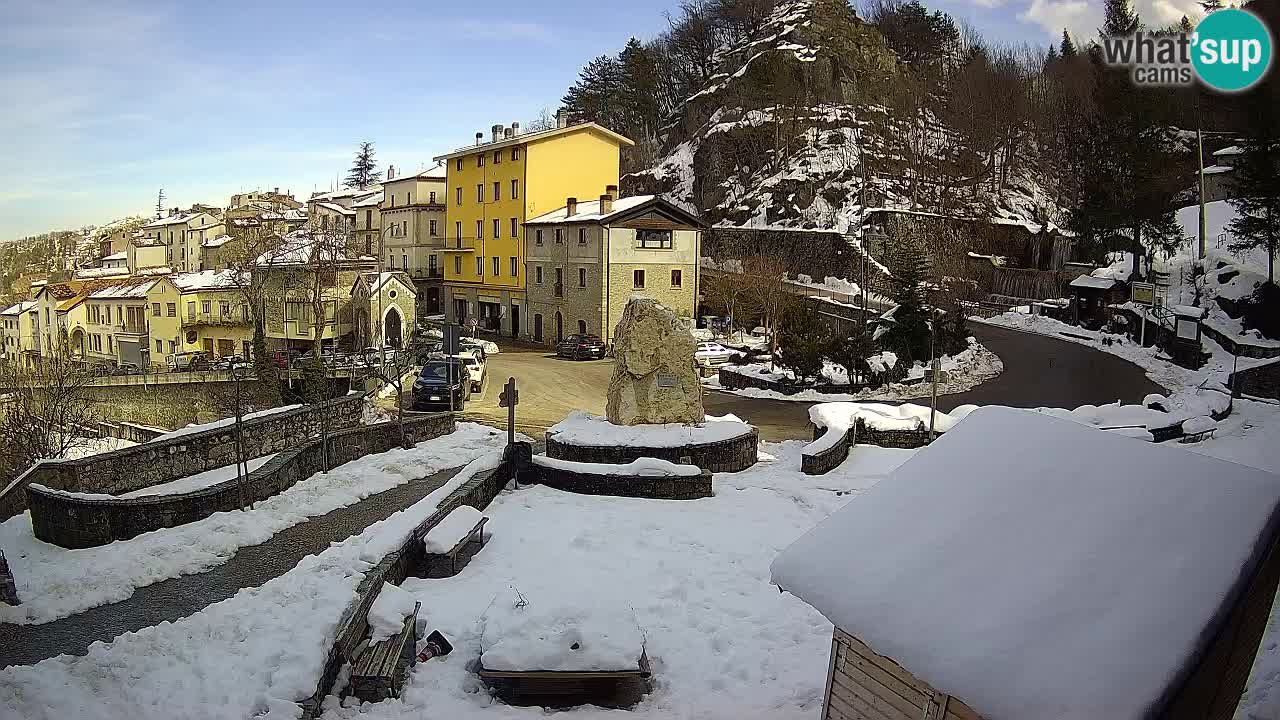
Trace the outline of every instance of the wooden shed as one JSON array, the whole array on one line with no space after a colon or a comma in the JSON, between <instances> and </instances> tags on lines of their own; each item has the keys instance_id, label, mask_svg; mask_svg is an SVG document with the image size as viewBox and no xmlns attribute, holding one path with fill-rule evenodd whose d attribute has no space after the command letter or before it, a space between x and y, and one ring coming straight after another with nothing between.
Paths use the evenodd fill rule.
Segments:
<instances>
[{"instance_id":1,"label":"wooden shed","mask_svg":"<svg viewBox=\"0 0 1280 720\"><path fill-rule=\"evenodd\" d=\"M1280 476L1183 450L1162 447L1038 413L995 407L978 409L941 438L784 550L771 567L774 583L816 608L835 624L822 715L823 720L1066 720L1080 718L1230 720L1254 664L1280 579Z\"/></svg>"}]
</instances>

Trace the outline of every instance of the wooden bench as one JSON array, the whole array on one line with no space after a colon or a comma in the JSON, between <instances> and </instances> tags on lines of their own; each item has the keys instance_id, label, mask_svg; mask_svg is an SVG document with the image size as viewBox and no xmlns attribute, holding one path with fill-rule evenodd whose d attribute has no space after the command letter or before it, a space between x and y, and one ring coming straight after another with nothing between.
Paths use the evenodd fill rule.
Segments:
<instances>
[{"instance_id":1,"label":"wooden bench","mask_svg":"<svg viewBox=\"0 0 1280 720\"><path fill-rule=\"evenodd\" d=\"M389 698L398 698L409 670L416 662L416 620L422 604L416 602L413 614L406 618L403 626L398 634L389 639L368 645L353 661L353 667L349 685L352 694L364 702L376 702Z\"/></svg>"},{"instance_id":2,"label":"wooden bench","mask_svg":"<svg viewBox=\"0 0 1280 720\"><path fill-rule=\"evenodd\" d=\"M649 679L652 673L647 653L642 651L635 669L604 671L556 671L536 670L522 671L479 669L477 674L505 702L517 705L540 705L550 707L570 707L582 704L592 704L613 708L627 708L635 705L649 689Z\"/></svg>"},{"instance_id":3,"label":"wooden bench","mask_svg":"<svg viewBox=\"0 0 1280 720\"><path fill-rule=\"evenodd\" d=\"M1216 432L1216 428L1215 428L1193 433L1185 433L1179 440L1180 443L1194 443L1214 437L1214 433Z\"/></svg>"},{"instance_id":4,"label":"wooden bench","mask_svg":"<svg viewBox=\"0 0 1280 720\"><path fill-rule=\"evenodd\" d=\"M481 515L477 521L464 532L458 531L457 518L479 512L469 506L461 506L450 513L424 536L423 541L427 548L427 562L429 568L432 558L449 557L451 574L456 574L456 558L475 537L484 548L484 536L483 529L488 520L486 516ZM447 551L433 553L429 548L432 543L452 543ZM456 540L451 538L453 532L457 532ZM440 533L451 534L447 537L440 537Z\"/></svg>"}]
</instances>

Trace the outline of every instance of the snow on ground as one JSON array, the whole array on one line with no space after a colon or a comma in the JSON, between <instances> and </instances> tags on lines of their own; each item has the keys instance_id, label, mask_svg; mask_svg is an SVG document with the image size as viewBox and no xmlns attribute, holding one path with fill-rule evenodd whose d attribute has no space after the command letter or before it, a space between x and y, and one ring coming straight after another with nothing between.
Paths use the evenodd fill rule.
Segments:
<instances>
[{"instance_id":1,"label":"snow on ground","mask_svg":"<svg viewBox=\"0 0 1280 720\"><path fill-rule=\"evenodd\" d=\"M170 439L208 430L234 425L236 420L233 416L201 424L191 424L152 439L152 442ZM240 420L244 421L289 411L302 407L299 403L264 410L243 415Z\"/></svg>"},{"instance_id":2,"label":"snow on ground","mask_svg":"<svg viewBox=\"0 0 1280 720\"><path fill-rule=\"evenodd\" d=\"M178 494L205 488L237 477L237 470L236 465L232 464L193 475L167 483L156 485L119 495L122 498L133 498L150 496ZM252 473L270 460L276 456L273 454L246 461L245 468L246 473Z\"/></svg>"},{"instance_id":3,"label":"snow on ground","mask_svg":"<svg viewBox=\"0 0 1280 720\"><path fill-rule=\"evenodd\" d=\"M929 397L932 391L931 384L920 382L911 384L893 383L874 389L864 389L855 394L824 392L805 390L792 395L756 388L728 389L721 384L717 375L702 380L703 386L708 389L746 397L804 402L838 402L883 400L888 401L905 400ZM1003 372L1003 363L996 354L988 350L974 339L969 338L970 347L954 356L945 356L940 359L942 369L947 373L947 381L938 383L938 395L946 395L967 391ZM728 366L731 371L774 380L789 380L795 376L788 371L776 369L766 362L740 366ZM823 377L830 382L847 382L847 374L843 366L824 361ZM924 377L926 363L916 362L908 373L908 378L920 379ZM883 364L892 353L879 353L874 359Z\"/></svg>"},{"instance_id":4,"label":"snow on ground","mask_svg":"<svg viewBox=\"0 0 1280 720\"><path fill-rule=\"evenodd\" d=\"M644 637L629 606L603 607L595 604L590 588L566 588L554 604L539 602L535 604L493 603L485 611L481 641L481 663L486 669L499 670L602 671L635 670L644 648ZM576 604L570 599L576 595L587 601Z\"/></svg>"},{"instance_id":5,"label":"snow on ground","mask_svg":"<svg viewBox=\"0 0 1280 720\"><path fill-rule=\"evenodd\" d=\"M778 551L849 499L847 493L864 490L916 451L860 447L833 473L815 478L799 472L801 441L762 444L761 463L743 472L715 475L715 496L691 502L576 495L534 485L501 496L486 510L494 536L457 576L444 579L409 579L404 584L429 613L429 625L447 635L456 647L452 655L415 666L401 699L341 708L336 697L327 698L325 718L541 718L545 710L501 705L492 700L466 666L481 655L489 621L523 612L531 618L549 615L559 627L573 623L578 608L623 608L618 624L638 625L654 670L655 688L627 718L816 718L821 709L832 627L820 614L769 584L768 566ZM618 712L588 706L572 711L575 718L621 717Z\"/></svg>"},{"instance_id":6,"label":"snow on ground","mask_svg":"<svg viewBox=\"0 0 1280 720\"><path fill-rule=\"evenodd\" d=\"M135 589L168 578L205 571L226 561L241 547L263 543L279 531L390 488L448 468L459 466L505 443L505 436L495 429L471 423L458 423L455 433L422 443L410 450L396 449L356 460L299 482L284 492L255 504L251 509L218 513L193 523L146 533L134 538L92 548L68 550L34 538L29 511L0 523L0 545L14 575L22 605L15 607L0 603L0 622L42 623L129 597Z\"/></svg>"},{"instance_id":7,"label":"snow on ground","mask_svg":"<svg viewBox=\"0 0 1280 720\"><path fill-rule=\"evenodd\" d=\"M100 437L98 438L83 438L67 449L62 459L77 459L103 453L135 446L137 442L111 437Z\"/></svg>"},{"instance_id":8,"label":"snow on ground","mask_svg":"<svg viewBox=\"0 0 1280 720\"><path fill-rule=\"evenodd\" d=\"M655 458L639 458L628 463L618 464L580 462L548 457L544 455L534 455L532 461L537 465L572 472L586 474L657 477L692 476L700 474L701 470L694 465L682 465Z\"/></svg>"},{"instance_id":9,"label":"snow on ground","mask_svg":"<svg viewBox=\"0 0 1280 720\"><path fill-rule=\"evenodd\" d=\"M413 613L416 602L411 595L397 586L384 582L367 615L371 642L379 642L397 635L403 627L405 618Z\"/></svg>"},{"instance_id":10,"label":"snow on ground","mask_svg":"<svg viewBox=\"0 0 1280 720\"><path fill-rule=\"evenodd\" d=\"M705 422L696 425L664 424L621 426L609 423L607 418L574 410L562 421L549 429L548 433L560 442L588 446L615 446L670 447L693 443L707 443L735 438L750 432L750 427L731 414L720 417L707 415Z\"/></svg>"},{"instance_id":11,"label":"snow on ground","mask_svg":"<svg viewBox=\"0 0 1280 720\"><path fill-rule=\"evenodd\" d=\"M488 452L475 460L450 481L413 506L371 526L361 533L300 561L295 568L257 588L248 589L181 620L123 634L109 643L95 642L84 657L62 655L33 665L0 669L0 704L5 716L30 720L64 720L68 718L128 718L132 720L166 720L184 718L240 720L255 716L298 718L301 709L295 704L314 692L339 622L364 575L383 556L400 545L416 525L453 491L477 472L498 466L499 452Z\"/></svg>"}]
</instances>

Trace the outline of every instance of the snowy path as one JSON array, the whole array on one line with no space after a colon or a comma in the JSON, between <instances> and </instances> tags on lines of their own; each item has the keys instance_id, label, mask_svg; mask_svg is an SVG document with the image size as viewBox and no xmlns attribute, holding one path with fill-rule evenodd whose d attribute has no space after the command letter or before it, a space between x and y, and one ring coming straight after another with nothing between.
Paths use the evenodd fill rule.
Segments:
<instances>
[{"instance_id":1,"label":"snowy path","mask_svg":"<svg viewBox=\"0 0 1280 720\"><path fill-rule=\"evenodd\" d=\"M172 578L137 589L128 599L55 621L36 625L0 624L0 633L6 640L0 644L0 667L31 664L61 654L83 655L94 641L109 641L123 633L186 617L212 604L235 595L241 588L256 587L289 571L305 556L320 553L331 545L363 531L367 526L415 503L451 479L460 468L453 468L370 496L361 501L308 520L280 532L262 544L240 548L226 563L203 573Z\"/></svg>"}]
</instances>

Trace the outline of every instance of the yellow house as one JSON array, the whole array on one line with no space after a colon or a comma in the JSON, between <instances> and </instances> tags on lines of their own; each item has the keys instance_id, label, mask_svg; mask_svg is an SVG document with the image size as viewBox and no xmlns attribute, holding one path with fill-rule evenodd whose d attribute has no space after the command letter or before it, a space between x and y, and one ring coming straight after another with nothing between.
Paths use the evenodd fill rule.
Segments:
<instances>
[{"instance_id":1,"label":"yellow house","mask_svg":"<svg viewBox=\"0 0 1280 720\"><path fill-rule=\"evenodd\" d=\"M489 143L478 133L476 143L434 159L445 162L447 212L444 249L444 308L448 322L474 322L479 328L520 336L525 292L523 222L564 206L568 197L594 198L619 181L620 147L634 145L630 139L594 123L586 123L521 134L518 126L493 126Z\"/></svg>"},{"instance_id":2,"label":"yellow house","mask_svg":"<svg viewBox=\"0 0 1280 720\"><path fill-rule=\"evenodd\" d=\"M149 339L148 294L162 279L127 278L113 284L91 290L85 300L84 358L93 362L112 365L131 364L142 367L153 362Z\"/></svg>"},{"instance_id":3,"label":"yellow house","mask_svg":"<svg viewBox=\"0 0 1280 720\"><path fill-rule=\"evenodd\" d=\"M236 355L247 358L251 356L252 326L240 280L233 270L207 271L176 274L159 281L149 294L153 364L179 352L204 351L214 358Z\"/></svg>"},{"instance_id":4,"label":"yellow house","mask_svg":"<svg viewBox=\"0 0 1280 720\"><path fill-rule=\"evenodd\" d=\"M38 313L35 301L22 301L0 312L0 327L3 331L4 353L5 361L20 365L26 365L34 360L33 355L38 357Z\"/></svg>"}]
</instances>

